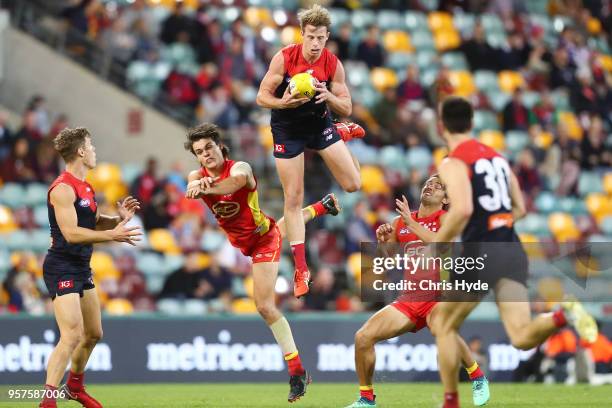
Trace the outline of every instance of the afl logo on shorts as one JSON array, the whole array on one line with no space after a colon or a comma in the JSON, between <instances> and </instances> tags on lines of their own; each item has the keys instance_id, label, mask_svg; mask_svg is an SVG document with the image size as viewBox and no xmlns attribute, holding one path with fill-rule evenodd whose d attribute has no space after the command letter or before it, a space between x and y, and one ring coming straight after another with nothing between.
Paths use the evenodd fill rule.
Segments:
<instances>
[{"instance_id":1,"label":"afl logo on shorts","mask_svg":"<svg viewBox=\"0 0 612 408\"><path fill-rule=\"evenodd\" d=\"M90 206L90 200L86 199L81 199L79 202L79 204L80 206L85 208Z\"/></svg>"},{"instance_id":2,"label":"afl logo on shorts","mask_svg":"<svg viewBox=\"0 0 612 408\"><path fill-rule=\"evenodd\" d=\"M235 216L240 210L240 205L236 202L219 201L213 205L212 209L215 214L216 215L221 218L229 218Z\"/></svg>"}]
</instances>

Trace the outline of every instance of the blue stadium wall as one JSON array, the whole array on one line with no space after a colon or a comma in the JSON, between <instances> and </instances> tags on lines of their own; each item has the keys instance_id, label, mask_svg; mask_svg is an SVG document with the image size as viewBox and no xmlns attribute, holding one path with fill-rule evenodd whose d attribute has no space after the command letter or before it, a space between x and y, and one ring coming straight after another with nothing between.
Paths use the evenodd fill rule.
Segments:
<instances>
[{"instance_id":1,"label":"blue stadium wall","mask_svg":"<svg viewBox=\"0 0 612 408\"><path fill-rule=\"evenodd\" d=\"M88 367L88 382L113 383L170 382L263 382L286 381L285 367L281 352L266 325L258 318L240 317L193 319L144 318L104 318L104 338L94 351ZM366 317L305 315L291 319L292 328L304 363L317 381L354 381L353 336ZM34 384L43 382L46 361L58 337L57 327L50 317L2 317L0 321L0 384ZM377 350L377 381L438 381L435 343L427 330L414 334L408 334L380 344ZM510 346L502 326L499 322L470 322L465 323L462 333L466 339L477 335L483 339L489 358L489 377L495 381L509 381L519 362L528 358L531 353L519 351Z\"/></svg>"}]
</instances>

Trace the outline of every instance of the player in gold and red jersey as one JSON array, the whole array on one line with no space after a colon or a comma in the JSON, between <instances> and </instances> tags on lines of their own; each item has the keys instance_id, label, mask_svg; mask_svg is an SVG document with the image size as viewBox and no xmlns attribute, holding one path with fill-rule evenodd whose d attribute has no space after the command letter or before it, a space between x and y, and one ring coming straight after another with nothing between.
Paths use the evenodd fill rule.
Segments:
<instances>
[{"instance_id":1,"label":"player in gold and red jersey","mask_svg":"<svg viewBox=\"0 0 612 408\"><path fill-rule=\"evenodd\" d=\"M416 332L429 325L430 317L435 311L437 303L436 293L427 291L400 295L396 300L373 315L359 330L355 336L355 362L360 384L360 398L346 408L376 407L373 385L373 378L375 363L375 343L410 332ZM411 212L406 198L396 200L398 216L389 224L383 224L376 231L377 241L381 243L399 242L415 248L433 241L444 220L449 203L444 186L437 175L432 175L422 187L419 210ZM483 393L488 394L488 381L472 356L466 343L461 337L457 336L463 364L472 382L475 400L483 400L476 397ZM407 279L415 281L430 280L439 281L439 270L426 271L420 270L413 273L406 271ZM484 405L485 401L476 405Z\"/></svg>"},{"instance_id":2,"label":"player in gold and red jersey","mask_svg":"<svg viewBox=\"0 0 612 408\"><path fill-rule=\"evenodd\" d=\"M295 401L304 395L311 378L302 365L288 322L275 305L275 285L277 278L285 224L283 218L278 222L264 213L259 206L257 187L257 181L250 166L245 162L239 162L229 159L227 148L222 144L219 129L213 124L206 123L188 130L185 148L195 155L201 167L191 172L188 178L189 182L186 196L193 199L201 198L211 210L233 246L241 250L243 254L252 258L253 267L254 299L258 312L269 326L287 361L290 378L289 402ZM340 209L334 196L330 193L320 201L303 209L301 214L305 223L318 216L328 214L337 215Z\"/></svg>"},{"instance_id":3,"label":"player in gold and red jersey","mask_svg":"<svg viewBox=\"0 0 612 408\"><path fill-rule=\"evenodd\" d=\"M257 98L258 105L271 110L271 127L274 143L275 162L284 193L284 217L286 221L288 238L292 251L295 265L294 292L297 297L307 294L309 290L310 275L305 256L305 229L301 211L304 193L304 148L316 150L342 189L348 192L359 191L361 184L359 165L343 142L354 138L363 137L365 133L361 127L351 123L345 129L334 126L332 120L332 112L343 118L348 117L352 110L351 96L345 80L345 70L338 58L324 46L330 36L331 18L329 12L317 3L298 14L303 41L299 44L292 44L277 52L272 59L268 70L261 83ZM315 96L311 99L290 94L289 84L292 77L300 73L309 73L316 79Z\"/></svg>"}]
</instances>

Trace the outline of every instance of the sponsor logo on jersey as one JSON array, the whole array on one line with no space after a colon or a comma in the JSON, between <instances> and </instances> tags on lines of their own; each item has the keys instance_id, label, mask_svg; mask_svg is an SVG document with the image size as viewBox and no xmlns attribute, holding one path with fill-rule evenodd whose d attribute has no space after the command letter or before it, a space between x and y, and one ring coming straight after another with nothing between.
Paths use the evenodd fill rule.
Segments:
<instances>
[{"instance_id":1,"label":"sponsor logo on jersey","mask_svg":"<svg viewBox=\"0 0 612 408\"><path fill-rule=\"evenodd\" d=\"M74 281L72 280L67 280L63 281L59 281L58 284L58 289L60 290L65 289L69 289L74 287Z\"/></svg>"},{"instance_id":2,"label":"sponsor logo on jersey","mask_svg":"<svg viewBox=\"0 0 612 408\"><path fill-rule=\"evenodd\" d=\"M212 209L216 216L223 218L229 218L235 216L240 210L240 204L236 202L220 201L212 205Z\"/></svg>"},{"instance_id":3,"label":"sponsor logo on jersey","mask_svg":"<svg viewBox=\"0 0 612 408\"><path fill-rule=\"evenodd\" d=\"M285 153L285 145L283 144L275 144L274 147L274 151L277 153Z\"/></svg>"},{"instance_id":4,"label":"sponsor logo on jersey","mask_svg":"<svg viewBox=\"0 0 612 408\"><path fill-rule=\"evenodd\" d=\"M82 199L79 201L79 205L82 207L89 207L91 203L89 199Z\"/></svg>"}]
</instances>

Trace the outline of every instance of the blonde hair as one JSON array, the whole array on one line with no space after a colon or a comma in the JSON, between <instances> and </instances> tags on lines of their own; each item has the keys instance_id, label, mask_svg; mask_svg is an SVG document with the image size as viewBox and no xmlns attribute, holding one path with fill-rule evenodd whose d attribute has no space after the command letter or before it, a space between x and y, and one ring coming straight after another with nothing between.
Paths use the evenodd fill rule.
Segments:
<instances>
[{"instance_id":1,"label":"blonde hair","mask_svg":"<svg viewBox=\"0 0 612 408\"><path fill-rule=\"evenodd\" d=\"M331 17L329 11L323 7L317 4L313 4L311 8L307 9L302 9L298 14L298 19L300 23L300 27L303 32L306 25L311 25L315 27L319 27L323 26L326 27L327 31L330 31L331 23Z\"/></svg>"},{"instance_id":2,"label":"blonde hair","mask_svg":"<svg viewBox=\"0 0 612 408\"><path fill-rule=\"evenodd\" d=\"M55 150L59 153L66 163L70 163L78 157L78 149L82 147L85 143L87 138L91 136L88 130L82 127L75 128L66 128L60 131L53 141Z\"/></svg>"}]
</instances>

